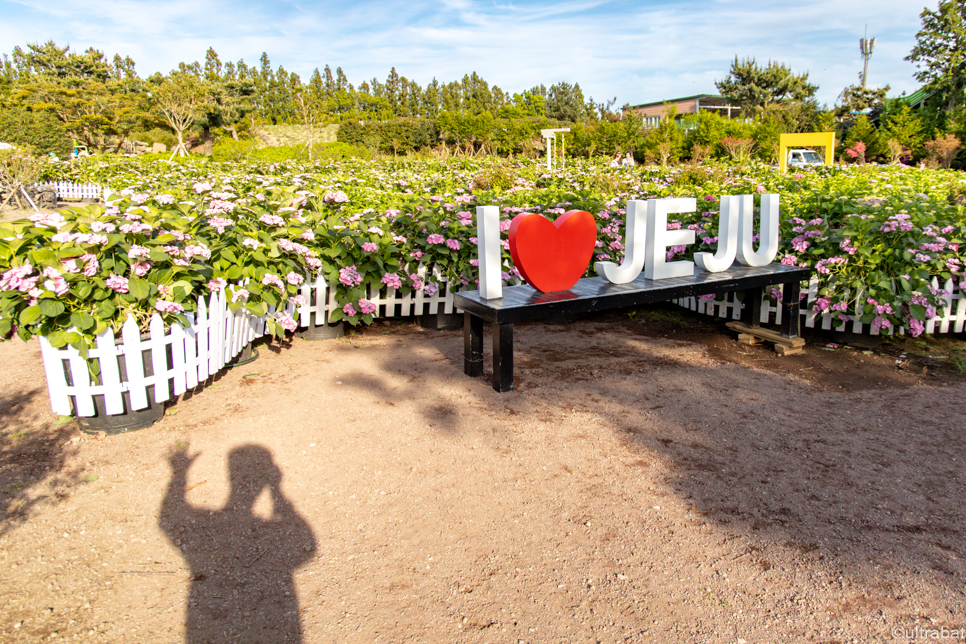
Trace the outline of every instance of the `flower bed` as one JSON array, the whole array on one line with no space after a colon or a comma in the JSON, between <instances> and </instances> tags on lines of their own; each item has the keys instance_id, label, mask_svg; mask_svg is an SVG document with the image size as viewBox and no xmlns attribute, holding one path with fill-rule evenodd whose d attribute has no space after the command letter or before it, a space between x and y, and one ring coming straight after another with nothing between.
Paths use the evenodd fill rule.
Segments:
<instances>
[{"instance_id":1,"label":"flower bed","mask_svg":"<svg viewBox=\"0 0 966 644\"><path fill-rule=\"evenodd\" d=\"M40 338L52 410L63 415L91 416L95 414L94 396L103 396L106 414L117 414L144 409L151 402L162 403L195 387L220 370L243 350L248 343L266 333L268 326L264 317L256 317L245 308L229 309L230 291L222 289L195 302L194 312L186 313L187 326L177 323L166 326L160 314L151 316L146 335L132 317L123 323L119 335L109 326L96 336L85 358L74 346L55 347L46 335ZM367 294L380 318L453 312L453 292L445 287L430 297L419 291L404 296L396 289L373 290ZM337 309L333 295L337 290L320 276L304 281L299 292L306 303L296 308L293 302L283 313L298 320L300 328L325 323ZM420 265L416 272L425 279L439 276L438 271ZM149 351L148 362L154 367L149 375L141 368L142 354ZM118 356L127 365L126 374L121 374L117 366ZM276 311L270 310L267 317L276 316Z\"/></svg>"},{"instance_id":2,"label":"flower bed","mask_svg":"<svg viewBox=\"0 0 966 644\"><path fill-rule=\"evenodd\" d=\"M72 343L83 356L106 328L116 333L129 316L143 332L156 312L166 326L178 323L185 329L199 297L231 285L227 306L264 320L268 332L278 335L296 328L312 300L302 292L307 275L319 275L332 286L325 299L329 322L367 323L386 314L386 303L373 293L391 292L394 299L433 300L445 282L452 289L476 286L474 207L490 203L501 206L504 243L510 218L520 211L537 211L553 217L575 207L595 213L599 229L595 260L622 261L625 204L628 199L694 195L704 207L670 224L696 230L697 244L669 250L669 260L715 249L719 194L778 192L782 198L782 262L816 267L819 279L810 311L840 323L847 319L886 332L903 326L915 335L942 316L950 293L932 284L933 277L963 289L962 207L948 198L962 188L960 174L893 167L827 168L786 176L763 167L607 168L581 161L554 175L535 165L470 160L246 165L193 160L174 164L95 159L68 167L74 179L100 183L120 194L109 207L93 205L0 226L0 334L45 335L54 348ZM504 279L518 278L506 251ZM434 266L432 273L418 272L420 264Z\"/></svg>"}]
</instances>

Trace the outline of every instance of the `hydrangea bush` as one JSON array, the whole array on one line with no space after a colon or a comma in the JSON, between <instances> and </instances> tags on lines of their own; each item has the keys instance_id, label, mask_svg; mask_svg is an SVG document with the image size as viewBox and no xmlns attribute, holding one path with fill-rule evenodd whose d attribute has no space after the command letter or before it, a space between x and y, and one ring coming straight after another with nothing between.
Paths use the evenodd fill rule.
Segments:
<instances>
[{"instance_id":1,"label":"hydrangea bush","mask_svg":"<svg viewBox=\"0 0 966 644\"><path fill-rule=\"evenodd\" d=\"M705 166L614 168L579 160L553 175L529 161L506 161L501 183L488 180L489 164L475 160L392 160L246 165L194 158L172 164L124 158L94 158L83 163L59 166L64 178L106 185L117 193L112 205L79 207L0 226L0 335L48 335L55 346L73 342L83 349L107 325L116 329L131 315L143 326L156 311L169 323L184 320L199 295L228 287L230 306L268 317L269 328L276 335L296 327L285 306L302 304L299 288L303 280L320 273L336 288L337 307L330 319L369 324L377 308L366 292L391 288L405 295L419 289L430 296L443 288L437 277L418 275L418 266L436 266L444 278L462 289L477 287L475 206L499 205L507 280L519 277L510 260L506 238L511 218L520 212L539 212L552 218L574 208L594 212L599 227L594 260L622 261L625 206L629 199L694 196L700 207L669 225L695 230L697 244L669 249L667 259L689 258L694 252L715 250L720 195L775 192L782 198L782 263L816 268L821 284L815 310L844 316L860 312L862 321L884 330L900 326L920 334L926 321L941 313L944 293L929 286L933 276L966 287L962 255L963 207L947 197L965 184L959 173L874 165L822 168L784 175L766 166Z\"/></svg>"}]
</instances>

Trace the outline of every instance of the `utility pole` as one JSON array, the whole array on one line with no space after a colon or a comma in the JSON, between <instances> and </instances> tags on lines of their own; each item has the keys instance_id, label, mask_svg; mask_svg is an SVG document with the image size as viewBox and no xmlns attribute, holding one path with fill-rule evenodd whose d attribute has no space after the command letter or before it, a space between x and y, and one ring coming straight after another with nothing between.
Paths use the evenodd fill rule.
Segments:
<instances>
[{"instance_id":1,"label":"utility pole","mask_svg":"<svg viewBox=\"0 0 966 644\"><path fill-rule=\"evenodd\" d=\"M867 34L867 24L866 27L866 37L860 39L860 50L864 59L864 70L862 76L862 87L865 91L867 82L868 62L873 52L876 41L876 38L868 39Z\"/></svg>"}]
</instances>

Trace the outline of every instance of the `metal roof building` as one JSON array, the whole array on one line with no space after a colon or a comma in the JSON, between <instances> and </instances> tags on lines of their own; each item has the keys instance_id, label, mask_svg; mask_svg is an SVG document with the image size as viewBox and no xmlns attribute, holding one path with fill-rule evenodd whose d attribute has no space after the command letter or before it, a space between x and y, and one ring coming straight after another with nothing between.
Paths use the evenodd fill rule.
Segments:
<instances>
[{"instance_id":1,"label":"metal roof building","mask_svg":"<svg viewBox=\"0 0 966 644\"><path fill-rule=\"evenodd\" d=\"M706 110L713 110L727 114L730 119L732 115L732 111L739 112L740 108L724 96L716 95L701 94L697 95L638 105L630 106L623 111L622 116L631 113L637 114L643 118L647 126L656 126L669 107L677 106L677 115L694 114Z\"/></svg>"}]
</instances>

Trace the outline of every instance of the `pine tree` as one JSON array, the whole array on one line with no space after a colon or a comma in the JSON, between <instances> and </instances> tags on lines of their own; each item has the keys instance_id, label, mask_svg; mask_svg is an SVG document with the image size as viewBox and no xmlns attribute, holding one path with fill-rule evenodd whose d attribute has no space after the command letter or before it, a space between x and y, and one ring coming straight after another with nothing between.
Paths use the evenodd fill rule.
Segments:
<instances>
[{"instance_id":1,"label":"pine tree","mask_svg":"<svg viewBox=\"0 0 966 644\"><path fill-rule=\"evenodd\" d=\"M795 75L787 66L771 60L765 68L759 67L753 57L739 61L736 55L727 79L716 82L716 86L723 95L750 112L759 112L771 104L792 100L803 101L813 97L819 87L808 83L808 73Z\"/></svg>"},{"instance_id":2,"label":"pine tree","mask_svg":"<svg viewBox=\"0 0 966 644\"><path fill-rule=\"evenodd\" d=\"M915 63L919 69L915 74L917 80L926 84L927 88L937 92L947 101L947 109L952 110L959 104L963 104L964 94L966 90L966 3L962 0L940 0L937 11L924 10L920 15L922 22L922 29L916 34L917 42L909 56L905 60Z\"/></svg>"}]
</instances>

